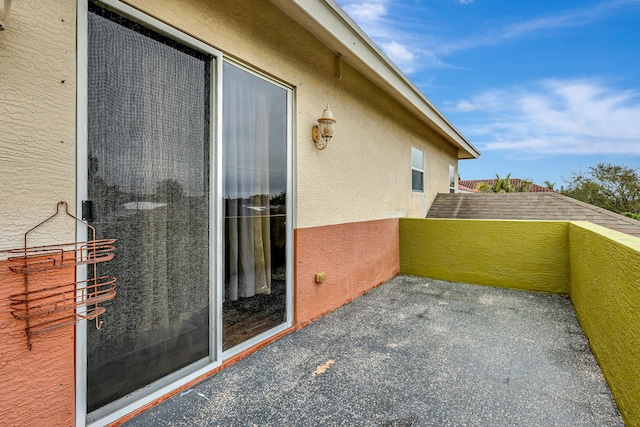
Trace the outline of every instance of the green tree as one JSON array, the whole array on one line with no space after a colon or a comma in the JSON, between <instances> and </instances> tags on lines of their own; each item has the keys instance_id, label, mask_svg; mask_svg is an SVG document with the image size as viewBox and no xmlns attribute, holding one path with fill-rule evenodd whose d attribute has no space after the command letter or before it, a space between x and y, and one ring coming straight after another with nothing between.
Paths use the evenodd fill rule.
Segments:
<instances>
[{"instance_id":1,"label":"green tree","mask_svg":"<svg viewBox=\"0 0 640 427\"><path fill-rule=\"evenodd\" d=\"M501 178L497 173L493 184L481 183L476 186L476 191L482 193L499 193L522 192L529 192L531 189L532 181L526 180L520 180L517 185L512 182L510 178L510 172L505 178Z\"/></svg>"},{"instance_id":2,"label":"green tree","mask_svg":"<svg viewBox=\"0 0 640 427\"><path fill-rule=\"evenodd\" d=\"M623 215L630 218L635 219L640 221L640 214L636 214L629 212L623 212L622 215Z\"/></svg>"},{"instance_id":3,"label":"green tree","mask_svg":"<svg viewBox=\"0 0 640 427\"><path fill-rule=\"evenodd\" d=\"M595 166L589 167L587 173L572 172L569 180L565 180L568 186L561 191L565 195L596 206L619 213L628 212L635 214L640 213L640 177L637 170L623 165L615 165L604 163L599 163Z\"/></svg>"}]
</instances>

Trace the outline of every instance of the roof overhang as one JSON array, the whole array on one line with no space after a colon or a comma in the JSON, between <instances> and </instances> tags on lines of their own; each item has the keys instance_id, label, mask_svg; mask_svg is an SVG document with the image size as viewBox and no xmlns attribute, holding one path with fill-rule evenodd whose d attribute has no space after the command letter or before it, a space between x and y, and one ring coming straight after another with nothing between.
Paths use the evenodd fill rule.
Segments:
<instances>
[{"instance_id":1,"label":"roof overhang","mask_svg":"<svg viewBox=\"0 0 640 427\"><path fill-rule=\"evenodd\" d=\"M334 0L271 0L280 10L307 30L357 70L413 113L450 143L458 148L458 159L471 159L480 157L480 153L433 105L415 85L358 26L340 7Z\"/></svg>"}]
</instances>

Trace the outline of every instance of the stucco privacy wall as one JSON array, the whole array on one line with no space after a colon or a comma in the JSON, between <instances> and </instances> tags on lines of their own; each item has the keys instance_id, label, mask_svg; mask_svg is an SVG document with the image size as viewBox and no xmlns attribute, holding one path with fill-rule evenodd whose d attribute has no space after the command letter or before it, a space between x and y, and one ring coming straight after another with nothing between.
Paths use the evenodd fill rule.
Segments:
<instances>
[{"instance_id":1,"label":"stucco privacy wall","mask_svg":"<svg viewBox=\"0 0 640 427\"><path fill-rule=\"evenodd\" d=\"M610 388L626 424L630 426L640 426L640 239L585 222L570 223L569 230L571 261L571 274L570 295L580 323Z\"/></svg>"},{"instance_id":2,"label":"stucco privacy wall","mask_svg":"<svg viewBox=\"0 0 640 427\"><path fill-rule=\"evenodd\" d=\"M535 291L569 293L578 318L626 424L630 426L640 425L640 305L640 239L587 222L552 222L530 221L400 219L400 269L402 273L434 278Z\"/></svg>"},{"instance_id":3,"label":"stucco privacy wall","mask_svg":"<svg viewBox=\"0 0 640 427\"><path fill-rule=\"evenodd\" d=\"M201 40L255 68L275 77L295 88L295 125L296 227L310 227L404 216L424 216L437 192L448 192L448 166L457 164L457 149L445 143L441 137L351 67L346 61L342 62L340 78L336 77L336 53L329 50L308 32L267 1L228 0L183 2L174 0L132 0L127 3ZM326 104L330 105L337 121L334 137L324 151L318 151L311 141L311 129L317 122ZM426 168L426 193L411 193L411 144L425 150Z\"/></svg>"},{"instance_id":4,"label":"stucco privacy wall","mask_svg":"<svg viewBox=\"0 0 640 427\"><path fill-rule=\"evenodd\" d=\"M398 235L399 219L394 219L382 220L298 229L295 234L295 304L296 308L295 321L297 326L305 324L341 306L368 291L373 287L390 279L399 273ZM321 283L316 282L316 274L323 272L327 274L327 280Z\"/></svg>"},{"instance_id":5,"label":"stucco privacy wall","mask_svg":"<svg viewBox=\"0 0 640 427\"><path fill-rule=\"evenodd\" d=\"M543 292L569 293L569 255L568 224L563 222L477 220L415 219L401 218L400 223L400 273L439 279Z\"/></svg>"}]
</instances>

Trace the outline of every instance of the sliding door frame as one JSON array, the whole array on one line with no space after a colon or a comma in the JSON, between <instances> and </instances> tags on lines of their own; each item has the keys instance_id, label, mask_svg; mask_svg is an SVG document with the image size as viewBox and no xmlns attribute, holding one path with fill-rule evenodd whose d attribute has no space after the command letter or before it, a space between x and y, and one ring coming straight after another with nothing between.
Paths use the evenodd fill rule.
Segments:
<instances>
[{"instance_id":1,"label":"sliding door frame","mask_svg":"<svg viewBox=\"0 0 640 427\"><path fill-rule=\"evenodd\" d=\"M286 321L279 325L255 336L221 353L221 357L223 361L248 349L276 334L285 331L293 325L293 306L294 302L293 293L293 258L294 254L293 243L293 196L294 192L293 173L293 110L293 89L289 86L284 84L265 74L255 70L234 59L226 57L221 61L237 67L286 91L286 119L287 123L286 136L286 145L287 167L286 206L285 227L287 236L285 252L286 256ZM221 326L222 322L224 294L224 286L218 286L218 300L217 324ZM220 231L224 222L222 210L220 208ZM220 283L223 284L222 271L222 258L220 268ZM218 201L222 205L222 186L219 193L220 197ZM223 166L221 160L218 166L221 172ZM219 343L222 347L222 339Z\"/></svg>"},{"instance_id":2,"label":"sliding door frame","mask_svg":"<svg viewBox=\"0 0 640 427\"><path fill-rule=\"evenodd\" d=\"M122 14L132 21L138 22L156 32L187 46L211 56L211 84L209 154L210 158L209 177L210 184L209 211L210 224L209 229L209 320L209 363L197 369L192 366L203 362L196 362L126 396L87 415L87 327L92 327L84 321L79 322L76 327L76 426L100 426L109 424L141 407L150 403L177 388L188 383L218 367L221 363L221 326L217 319L219 302L216 290L221 282L222 273L219 267L222 261L221 234L221 213L218 207L222 183L220 171L221 164L220 145L221 138L222 80L222 53L208 45L179 31L174 28L116 0L102 0L97 3ZM81 217L81 201L88 198L88 131L87 127L88 119L88 0L78 0L77 15L77 157L76 161L77 175L77 193L76 198L77 216ZM77 271L77 280L83 280L87 274L86 267L79 267ZM86 235L86 228L80 224L76 231L77 236Z\"/></svg>"},{"instance_id":3,"label":"sliding door frame","mask_svg":"<svg viewBox=\"0 0 640 427\"><path fill-rule=\"evenodd\" d=\"M93 327L83 320L76 325L75 367L76 377L75 425L79 427L107 425L179 388L219 367L222 362L291 327L294 320L294 237L295 205L294 126L294 89L268 75L261 73L225 56L218 50L118 0L101 0L97 3L176 41L211 56L211 81L210 150L209 257L211 265L209 269L210 345L209 363L199 368L186 367L87 415L87 327ZM222 350L223 255L222 162L222 118L223 64L224 60L240 67L286 90L286 114L287 118L286 143L287 166L286 207L286 320L281 324L226 351ZM88 0L77 0L77 102L76 215L81 218L81 201L88 199L88 69ZM87 267L77 267L77 281L84 280L87 275ZM80 224L76 230L77 236L86 236L86 228Z\"/></svg>"}]
</instances>

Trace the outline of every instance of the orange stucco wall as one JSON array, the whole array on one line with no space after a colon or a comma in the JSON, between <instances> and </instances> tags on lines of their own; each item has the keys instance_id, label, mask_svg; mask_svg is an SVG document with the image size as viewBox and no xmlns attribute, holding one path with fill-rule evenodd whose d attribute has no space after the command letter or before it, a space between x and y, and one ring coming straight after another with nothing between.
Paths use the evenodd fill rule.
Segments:
<instances>
[{"instance_id":1,"label":"orange stucco wall","mask_svg":"<svg viewBox=\"0 0 640 427\"><path fill-rule=\"evenodd\" d=\"M28 348L25 330L26 322L13 317L10 308L10 296L24 291L23 275L11 272L6 261L0 261L0 426L73 426L75 417L74 396L75 381L74 372L74 325L65 326L32 338L32 351ZM74 282L74 268L66 268L47 274L46 279L36 274L29 277L30 289L34 290L46 280L48 285Z\"/></svg>"},{"instance_id":2,"label":"orange stucco wall","mask_svg":"<svg viewBox=\"0 0 640 427\"><path fill-rule=\"evenodd\" d=\"M299 229L295 229L295 326L301 326L341 306L398 274L399 270L399 219L388 219ZM316 273L327 273L327 279L322 283L316 283Z\"/></svg>"},{"instance_id":3,"label":"orange stucco wall","mask_svg":"<svg viewBox=\"0 0 640 427\"><path fill-rule=\"evenodd\" d=\"M399 273L399 219L381 220L299 229L295 230L295 270L296 326L300 327L356 298ZM24 321L15 319L11 314L9 296L24 291L23 275L10 272L7 261L0 261L0 388L2 395L0 402L0 425L23 426L45 425L50 426L74 426L74 326L66 326L32 338L32 351L28 348ZM30 276L30 289L36 289L40 283L48 285L70 283L75 279L73 267L46 273L42 278L37 275ZM316 273L327 273L327 280L322 283L315 283Z\"/></svg>"}]
</instances>

